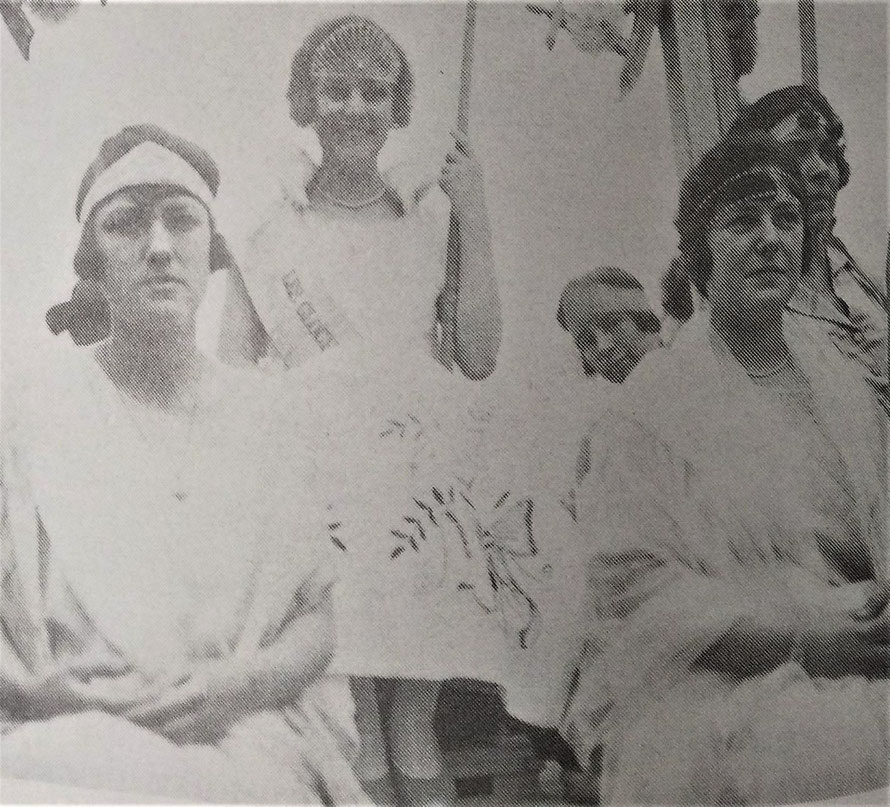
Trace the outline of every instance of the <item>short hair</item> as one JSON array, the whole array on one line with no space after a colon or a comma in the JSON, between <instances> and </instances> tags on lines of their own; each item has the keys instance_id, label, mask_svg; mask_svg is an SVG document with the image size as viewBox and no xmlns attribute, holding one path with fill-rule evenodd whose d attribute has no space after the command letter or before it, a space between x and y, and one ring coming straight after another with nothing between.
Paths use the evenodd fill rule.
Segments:
<instances>
[{"instance_id":1,"label":"short hair","mask_svg":"<svg viewBox=\"0 0 890 807\"><path fill-rule=\"evenodd\" d=\"M53 305L46 314L46 321L51 331L57 335L68 329L76 345L92 345L106 338L110 327L110 309L99 284L106 274L105 259L99 247L96 231L96 208L87 212L73 261L74 272L78 279L69 300ZM219 170L214 160L202 147L154 124L145 123L126 126L120 132L102 142L97 156L88 167L81 181L75 204L75 216L80 219L87 194L101 174L132 150L145 143L155 143L169 150L190 164L207 185L212 195L216 196L220 182ZM210 270L234 267L234 260L225 240L217 230L213 213L209 211L211 233L209 263Z\"/></svg>"},{"instance_id":2,"label":"short hair","mask_svg":"<svg viewBox=\"0 0 890 807\"><path fill-rule=\"evenodd\" d=\"M712 258L707 243L707 231L714 211L721 203L721 189L727 188L734 179L766 172L771 168L779 170L786 178L789 190L805 209L806 197L798 167L791 151L763 136L753 137L727 138L705 153L687 173L682 183L675 222L679 235L679 245L683 270L703 297L707 298L707 286L712 270ZM805 229L805 255L809 248L809 234Z\"/></svg>"},{"instance_id":3,"label":"short hair","mask_svg":"<svg viewBox=\"0 0 890 807\"><path fill-rule=\"evenodd\" d=\"M693 316L695 309L690 280L683 266L682 258L677 257L673 259L660 281L662 300L662 307L665 314L678 322L685 322Z\"/></svg>"},{"instance_id":4,"label":"short hair","mask_svg":"<svg viewBox=\"0 0 890 807\"><path fill-rule=\"evenodd\" d=\"M752 132L767 132L792 115L809 112L818 114L825 119L829 135L836 141L838 146L835 157L839 173L840 187L844 187L849 182L851 170L845 155L844 132L843 122L825 96L817 90L803 85L792 85L769 92L754 102L744 105L730 130L728 136L736 138Z\"/></svg>"},{"instance_id":5,"label":"short hair","mask_svg":"<svg viewBox=\"0 0 890 807\"><path fill-rule=\"evenodd\" d=\"M572 310L576 308L574 301L578 295L592 292L596 286L608 286L639 291L645 298L645 291L641 282L627 271L618 267L601 267L569 281L564 288L560 297L556 315L557 321L564 330L568 330ZM641 331L653 333L660 331L661 323L652 310L648 309L626 311Z\"/></svg>"},{"instance_id":6,"label":"short hair","mask_svg":"<svg viewBox=\"0 0 890 807\"><path fill-rule=\"evenodd\" d=\"M410 120L413 94L413 76L406 56L403 50L388 33L366 18L354 14L339 17L326 21L311 31L293 57L289 84L286 95L290 108L290 115L297 125L303 127L309 126L317 119L318 111L315 96L316 85L310 69L312 59L317 49L332 33L343 25L358 22L372 25L382 31L390 41L399 57L400 66L393 90L393 120L395 125L400 128L407 126Z\"/></svg>"}]
</instances>

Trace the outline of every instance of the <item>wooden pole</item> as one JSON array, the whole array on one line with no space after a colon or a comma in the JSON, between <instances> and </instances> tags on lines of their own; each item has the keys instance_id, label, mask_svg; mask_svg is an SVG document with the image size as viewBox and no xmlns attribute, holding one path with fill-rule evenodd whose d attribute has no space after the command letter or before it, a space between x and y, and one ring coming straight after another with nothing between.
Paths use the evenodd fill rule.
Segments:
<instances>
[{"instance_id":1,"label":"wooden pole","mask_svg":"<svg viewBox=\"0 0 890 807\"><path fill-rule=\"evenodd\" d=\"M29 59L31 42L34 34L34 29L24 12L22 8L22 2L15 2L11 0L0 0L0 15L12 36L18 48L25 60Z\"/></svg>"},{"instance_id":2,"label":"wooden pole","mask_svg":"<svg viewBox=\"0 0 890 807\"><path fill-rule=\"evenodd\" d=\"M798 0L798 7L800 31L802 84L818 91L819 79L816 20L814 0Z\"/></svg>"},{"instance_id":3,"label":"wooden pole","mask_svg":"<svg viewBox=\"0 0 890 807\"><path fill-rule=\"evenodd\" d=\"M446 252L445 283L443 292L445 304L440 314L443 340L443 359L446 366L451 369L455 360L456 348L456 321L460 266L460 230L456 212L452 210L450 218ZM476 15L476 0L468 0L465 17L457 115L457 129L459 134L466 135L469 128L470 98Z\"/></svg>"},{"instance_id":4,"label":"wooden pole","mask_svg":"<svg viewBox=\"0 0 890 807\"><path fill-rule=\"evenodd\" d=\"M678 173L681 179L692 165L727 132L738 112L740 100L737 78L733 69L723 28L720 7L712 0L671 0L659 26L665 64L669 103Z\"/></svg>"}]
</instances>

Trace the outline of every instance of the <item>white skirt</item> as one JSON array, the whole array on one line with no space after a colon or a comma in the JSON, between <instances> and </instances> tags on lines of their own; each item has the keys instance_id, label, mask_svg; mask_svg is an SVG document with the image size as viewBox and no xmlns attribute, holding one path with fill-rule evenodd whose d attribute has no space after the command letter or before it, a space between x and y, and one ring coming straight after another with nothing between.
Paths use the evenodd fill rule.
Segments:
<instances>
[{"instance_id":1,"label":"white skirt","mask_svg":"<svg viewBox=\"0 0 890 807\"><path fill-rule=\"evenodd\" d=\"M338 648L333 668L352 675L440 680L465 677L500 684L518 717L549 724L563 685L558 679L565 665L552 662L570 646L562 627L574 623L564 581L573 574L573 524L559 496L535 487L522 466L509 462L506 430L496 427L498 401L485 401L484 387L443 372L424 376L419 384L394 367L372 378L340 377L324 397L338 401L338 411L329 411L332 435L325 473L333 482L327 528L339 571L335 600ZM574 596L580 586L568 586Z\"/></svg>"}]
</instances>

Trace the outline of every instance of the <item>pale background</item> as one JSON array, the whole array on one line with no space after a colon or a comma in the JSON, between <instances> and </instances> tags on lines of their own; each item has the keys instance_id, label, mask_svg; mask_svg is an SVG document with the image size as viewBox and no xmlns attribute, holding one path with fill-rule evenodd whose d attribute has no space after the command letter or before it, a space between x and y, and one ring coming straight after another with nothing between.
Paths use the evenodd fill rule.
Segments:
<instances>
[{"instance_id":1,"label":"pale background","mask_svg":"<svg viewBox=\"0 0 890 807\"><path fill-rule=\"evenodd\" d=\"M380 22L404 47L416 73L413 125L393 138L388 151L436 170L454 121L464 4L142 3L108 0L108 6L89 5L56 27L38 23L30 62L25 63L2 30L2 125L0 229L2 240L2 327L5 378L52 339L43 322L46 307L66 297L74 280L70 266L79 233L72 211L80 178L102 140L129 122L153 121L201 144L218 160L223 178L218 207L220 226L240 258L246 237L272 190L276 164L285 150L313 139L290 122L285 96L291 56L308 30L324 17L357 9ZM629 100L618 101L619 57L609 54L593 60L562 35L551 53L545 48L546 21L525 11L523 4L482 4L478 15L471 130L485 170L505 316L505 335L498 375L539 379L574 371L571 349L554 316L559 291L567 279L597 265L618 264L636 273L657 296L657 280L673 254L677 188L661 52L656 39L640 83ZM816 3L822 86L846 123L852 181L840 198L838 231L866 270L883 283L887 230L886 201L886 10L883 4ZM772 88L800 81L797 4L761 0L760 55L755 72L743 81L743 92L751 99ZM204 331L212 332L212 316L207 315Z\"/></svg>"},{"instance_id":2,"label":"pale background","mask_svg":"<svg viewBox=\"0 0 890 807\"><path fill-rule=\"evenodd\" d=\"M73 281L70 265L78 236L73 209L80 177L103 139L129 122L154 121L204 145L218 160L224 177L219 203L220 225L240 257L245 237L271 190L277 154L306 138L289 121L284 95L292 53L312 25L326 15L354 10L355 5L139 4L110 0L107 7L86 7L57 27L39 24L29 64L22 60L5 30L0 31L0 258L2 289L3 384L22 373L52 339L42 320L47 306L67 296ZM552 53L544 47L547 23L514 4L482 6L478 22L472 132L485 169L505 311L505 336L499 376L542 379L572 369L570 346L554 319L557 296L566 279L597 265L618 264L636 272L653 291L676 243L672 225L677 191L660 50L656 41L639 85L629 101L617 102L618 57L608 55L593 61L562 37ZM886 243L886 12L883 4L818 4L819 46L823 87L845 121L853 178L840 200L838 230L867 271L882 282ZM362 5L360 11L380 21L401 42L414 66L417 90L413 126L396 138L390 151L427 164L434 173L454 118L463 7L459 4ZM796 3L761 1L759 62L742 87L748 98L800 79ZM26 792L41 801L88 801L95 797L41 785Z\"/></svg>"}]
</instances>

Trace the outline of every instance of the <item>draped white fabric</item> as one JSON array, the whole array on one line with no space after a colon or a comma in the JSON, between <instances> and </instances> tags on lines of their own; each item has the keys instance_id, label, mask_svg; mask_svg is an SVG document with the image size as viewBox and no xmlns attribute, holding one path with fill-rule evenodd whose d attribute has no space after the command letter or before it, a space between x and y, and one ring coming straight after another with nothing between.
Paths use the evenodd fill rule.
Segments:
<instances>
[{"instance_id":1,"label":"draped white fabric","mask_svg":"<svg viewBox=\"0 0 890 807\"><path fill-rule=\"evenodd\" d=\"M294 451L299 435L289 442L289 464L281 463L281 423L274 385L221 368L213 368L193 423L178 433L171 421L152 430L151 421L127 405L90 356L70 350L35 383L4 424L3 620L15 654L27 670L39 675L79 658L125 660L134 670L115 682L124 692L184 672L203 659L251 656L287 623L325 604L333 584L309 454ZM194 799L318 801L322 794L350 802L361 793L348 765L356 746L350 693L345 680L323 674L287 709L254 713L237 721L217 746L178 745L116 717L95 712L9 726L4 734L4 774L109 789L141 790Z\"/></svg>"},{"instance_id":2,"label":"draped white fabric","mask_svg":"<svg viewBox=\"0 0 890 807\"><path fill-rule=\"evenodd\" d=\"M816 799L862 791L885 784L887 750L885 684L851 676L832 681L813 680L792 660L770 673L736 682L695 667L695 661L747 612L770 605L793 621L803 608L846 607L862 595L861 588L845 580L819 548L817 539L828 530L871 563L878 578L886 576L886 545L883 520L884 436L872 393L844 360L796 339L797 362L808 376L825 440L835 446L847 471L846 484L834 490L838 511L826 515L819 476L825 464L811 454L806 429L790 424L780 404L751 382L701 318L683 330L671 349L650 356L591 438L591 469L578 491L579 528L591 549L587 627L579 681L562 727L583 760L599 742L605 745L604 794L613 802L710 803Z\"/></svg>"}]
</instances>

